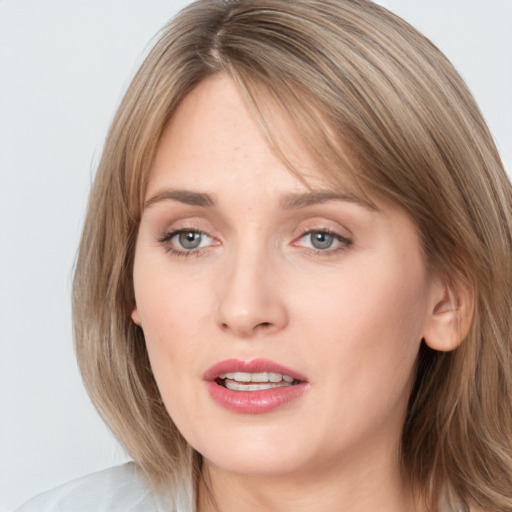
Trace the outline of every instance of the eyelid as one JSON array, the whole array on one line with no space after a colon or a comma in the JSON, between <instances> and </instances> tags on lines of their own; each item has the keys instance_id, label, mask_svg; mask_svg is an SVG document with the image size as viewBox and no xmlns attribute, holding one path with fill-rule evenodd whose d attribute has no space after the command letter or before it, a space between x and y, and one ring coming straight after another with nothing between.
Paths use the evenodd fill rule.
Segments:
<instances>
[{"instance_id":1,"label":"eyelid","mask_svg":"<svg viewBox=\"0 0 512 512\"><path fill-rule=\"evenodd\" d=\"M353 245L353 239L345 236L331 228L322 227L322 228L309 227L303 229L299 235L294 240L293 245L298 245L299 241L303 239L307 235L314 233L323 233L331 236L339 243L333 248L320 249L312 247L304 247L304 249L312 251L316 254L321 254L326 255L347 249Z\"/></svg>"},{"instance_id":2,"label":"eyelid","mask_svg":"<svg viewBox=\"0 0 512 512\"><path fill-rule=\"evenodd\" d=\"M181 226L173 229L166 230L158 237L157 241L162 245L163 245L166 251L174 256L178 256L187 257L192 255L199 256L210 249L213 246L219 245L219 242L211 235L204 230L190 226ZM188 233L195 233L209 238L211 242L206 246L201 246L189 249L176 247L176 244L172 243L173 238L183 233Z\"/></svg>"},{"instance_id":3,"label":"eyelid","mask_svg":"<svg viewBox=\"0 0 512 512\"><path fill-rule=\"evenodd\" d=\"M171 238L178 233L186 231L202 234L214 239L218 239L218 237L211 234L213 230L211 223L202 217L190 216L189 215L181 217L181 215L173 218L168 218L158 226L157 224L156 227L155 237L158 242L163 243Z\"/></svg>"},{"instance_id":4,"label":"eyelid","mask_svg":"<svg viewBox=\"0 0 512 512\"><path fill-rule=\"evenodd\" d=\"M213 238L209 234L202 230L197 228L189 227L185 226L183 227L167 230L166 230L159 236L158 240L160 243L164 243L170 240L175 236L181 233L186 232L195 233L208 236L209 238Z\"/></svg>"}]
</instances>

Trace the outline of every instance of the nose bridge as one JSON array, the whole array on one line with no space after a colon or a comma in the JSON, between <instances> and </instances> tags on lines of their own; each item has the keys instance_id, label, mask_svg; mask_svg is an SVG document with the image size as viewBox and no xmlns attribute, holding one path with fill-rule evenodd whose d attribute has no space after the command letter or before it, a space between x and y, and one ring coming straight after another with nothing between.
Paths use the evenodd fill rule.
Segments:
<instances>
[{"instance_id":1,"label":"nose bridge","mask_svg":"<svg viewBox=\"0 0 512 512\"><path fill-rule=\"evenodd\" d=\"M221 276L218 291L219 322L221 327L240 336L249 336L259 331L274 332L282 328L287 322L287 313L279 285L278 269L276 260L269 245L256 237L246 237L238 242L231 250L226 262L226 272Z\"/></svg>"}]
</instances>

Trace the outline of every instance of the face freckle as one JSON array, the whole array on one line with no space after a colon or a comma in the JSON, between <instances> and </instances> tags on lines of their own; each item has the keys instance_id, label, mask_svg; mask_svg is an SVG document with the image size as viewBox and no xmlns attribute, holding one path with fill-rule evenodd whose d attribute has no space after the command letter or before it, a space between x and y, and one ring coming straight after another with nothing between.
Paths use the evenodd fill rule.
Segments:
<instances>
[{"instance_id":1,"label":"face freckle","mask_svg":"<svg viewBox=\"0 0 512 512\"><path fill-rule=\"evenodd\" d=\"M219 76L205 80L182 102L165 131L152 167L146 200L167 190L168 195L145 208L138 233L134 269L136 307L131 316L143 329L153 372L168 412L188 442L205 457L206 463L227 472L254 475L282 475L336 467L340 471L369 455L382 470L396 464L396 452L420 342L431 317L435 288L426 271L414 225L400 208L382 204L375 210L341 195L337 198L320 173L310 170L314 190L325 191L312 199L311 192L270 150L230 78ZM238 364L249 369L253 379L268 378L258 374L293 374L291 381L279 380L280 391L267 392L271 405L241 397L252 393L233 377L210 377L217 367L222 376ZM197 240L197 248L184 245L182 231L190 232L189 240ZM309 156L298 146L293 156L306 162ZM229 398L219 398L210 391L215 386ZM283 206L291 196L302 200ZM236 389L225 392L226 379ZM255 386L272 386L250 381Z\"/></svg>"}]
</instances>

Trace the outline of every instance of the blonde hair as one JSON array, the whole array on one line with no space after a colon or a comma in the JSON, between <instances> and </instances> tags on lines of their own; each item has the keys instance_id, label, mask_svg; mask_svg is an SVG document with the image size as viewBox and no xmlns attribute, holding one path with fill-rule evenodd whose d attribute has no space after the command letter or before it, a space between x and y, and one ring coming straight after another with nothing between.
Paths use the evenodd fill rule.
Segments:
<instances>
[{"instance_id":1,"label":"blonde hair","mask_svg":"<svg viewBox=\"0 0 512 512\"><path fill-rule=\"evenodd\" d=\"M512 511L512 384L511 365L512 259L512 191L491 136L473 98L455 69L434 45L400 18L367 0L201 0L186 7L164 30L127 90L109 132L91 195L78 257L74 285L74 325L77 356L86 386L102 417L154 483L182 484L197 479L201 459L186 443L165 410L150 367L142 332L129 318L134 305L132 274L134 250L149 171L163 130L182 99L204 78L222 72L233 78L272 147L293 168L274 122L276 104L291 121L329 177L369 197L376 193L400 205L416 223L429 270L471 289L474 297L474 315L468 335L454 352L435 352L423 344L418 357L417 374L402 435L401 461L404 474L435 511L441 495L463 511L474 505L490 511Z\"/></svg>"}]
</instances>

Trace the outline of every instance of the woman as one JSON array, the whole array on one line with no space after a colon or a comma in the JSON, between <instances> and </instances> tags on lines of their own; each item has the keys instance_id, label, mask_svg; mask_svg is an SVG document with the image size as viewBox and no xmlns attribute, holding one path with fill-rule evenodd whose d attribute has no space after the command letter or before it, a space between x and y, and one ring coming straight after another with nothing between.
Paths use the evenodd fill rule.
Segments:
<instances>
[{"instance_id":1,"label":"woman","mask_svg":"<svg viewBox=\"0 0 512 512\"><path fill-rule=\"evenodd\" d=\"M74 295L76 349L85 382L98 409L136 463L83 479L46 495L21 510L132 510L227 511L232 509L386 511L512 510L511 323L511 188L486 125L459 75L432 44L395 15L365 0L265 0L209 1L194 2L170 23L134 79L111 127L91 197L76 269Z\"/></svg>"}]
</instances>

